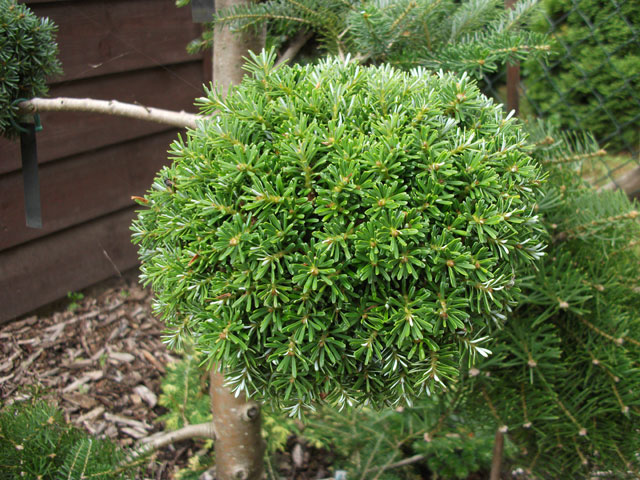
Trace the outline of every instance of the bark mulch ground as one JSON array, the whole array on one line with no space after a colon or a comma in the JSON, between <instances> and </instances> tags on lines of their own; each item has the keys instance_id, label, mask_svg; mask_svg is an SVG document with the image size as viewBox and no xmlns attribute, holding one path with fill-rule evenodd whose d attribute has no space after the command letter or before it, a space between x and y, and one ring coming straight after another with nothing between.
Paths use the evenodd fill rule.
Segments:
<instances>
[{"instance_id":1,"label":"bark mulch ground","mask_svg":"<svg viewBox=\"0 0 640 480\"><path fill-rule=\"evenodd\" d=\"M150 292L138 285L135 272L88 290L83 296L76 294L64 305L19 320L0 327L0 398L3 403L13 402L37 395L58 405L64 412L67 420L91 433L113 439L123 446L131 446L138 440L162 429L155 419L165 411L157 403L160 390L160 382L167 362L174 360L162 342L163 324L151 315ZM156 460L145 470L143 478L170 479L175 466L185 462L194 446L190 441L160 451Z\"/></svg>"},{"instance_id":2,"label":"bark mulch ground","mask_svg":"<svg viewBox=\"0 0 640 480\"><path fill-rule=\"evenodd\" d=\"M0 327L0 400L3 404L23 400L35 395L57 404L64 412L67 420L93 434L110 438L125 447L133 445L137 440L162 430L163 426L155 420L166 411L158 403L161 380L168 362L176 360L162 342L163 324L152 315L150 291L137 284L137 272L131 272L120 278L106 282L83 293L70 295L70 300ZM162 449L141 474L143 479L172 479L177 468L185 466L188 459L201 445L188 440ZM291 453L284 452L281 473L288 478L309 479L327 475L316 467L312 474L296 457L295 468ZM300 443L293 441L291 450L300 449ZM318 464L318 459L305 459L305 463Z\"/></svg>"}]
</instances>

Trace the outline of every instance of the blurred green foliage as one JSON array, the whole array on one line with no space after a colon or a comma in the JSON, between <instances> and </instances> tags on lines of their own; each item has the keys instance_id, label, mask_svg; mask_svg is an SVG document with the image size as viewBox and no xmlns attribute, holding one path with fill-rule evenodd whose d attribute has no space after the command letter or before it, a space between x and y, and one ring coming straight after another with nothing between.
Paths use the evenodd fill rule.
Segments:
<instances>
[{"instance_id":1,"label":"blurred green foliage","mask_svg":"<svg viewBox=\"0 0 640 480\"><path fill-rule=\"evenodd\" d=\"M17 403L3 406L0 410L0 477L7 480L39 479L44 480L52 480L89 478L97 480L117 480L134 479L138 464L146 457L140 457L135 461L128 459L126 453L110 440L91 437L81 430L65 422L62 411L50 404L37 400Z\"/></svg>"},{"instance_id":2,"label":"blurred green foliage","mask_svg":"<svg viewBox=\"0 0 640 480\"><path fill-rule=\"evenodd\" d=\"M552 54L545 64L536 60L526 61L523 71L527 97L537 113L542 115L561 128L590 130L610 152L631 151L639 152L640 144L640 34L638 27L640 16L640 2L630 0L617 2L613 0L542 0L547 14L538 21L535 27L539 32L549 32L554 40Z\"/></svg>"}]
</instances>

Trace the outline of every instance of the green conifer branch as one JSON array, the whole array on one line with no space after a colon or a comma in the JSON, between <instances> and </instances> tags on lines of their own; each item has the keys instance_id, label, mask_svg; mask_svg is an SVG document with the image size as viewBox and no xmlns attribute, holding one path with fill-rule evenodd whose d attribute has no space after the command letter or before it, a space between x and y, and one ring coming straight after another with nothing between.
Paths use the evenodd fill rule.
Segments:
<instances>
[{"instance_id":1,"label":"green conifer branch","mask_svg":"<svg viewBox=\"0 0 640 480\"><path fill-rule=\"evenodd\" d=\"M550 49L546 36L525 31L521 28L536 10L536 0L521 0L514 10L505 11L496 0L472 0L459 5L447 0L404 0L397 2L379 4L370 0L352 2L318 2L314 0L274 0L269 2L235 8L218 14L217 22L231 25L240 29L266 23L279 32L290 34L303 23L314 31L330 53L343 56L348 53L359 61L388 62L403 66L420 65L432 68L471 72L477 75L495 70L497 65L546 53ZM288 15L296 19L287 21Z\"/></svg>"}]
</instances>

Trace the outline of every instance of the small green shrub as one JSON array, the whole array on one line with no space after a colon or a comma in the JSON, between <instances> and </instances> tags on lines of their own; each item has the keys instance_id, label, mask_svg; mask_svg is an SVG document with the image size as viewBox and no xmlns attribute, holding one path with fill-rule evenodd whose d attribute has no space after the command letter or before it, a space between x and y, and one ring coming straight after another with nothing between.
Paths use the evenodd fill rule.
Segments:
<instances>
[{"instance_id":1,"label":"small green shrub","mask_svg":"<svg viewBox=\"0 0 640 480\"><path fill-rule=\"evenodd\" d=\"M184 336L195 336L198 349L226 369L229 386L262 400L273 399L297 413L300 406L322 399L340 405L369 401L378 404L407 402L456 378L463 355L487 354L480 346L488 328L517 297L517 267L542 255L533 205L542 174L523 149L524 137L517 122L481 94L469 78L417 69L408 74L389 67L365 67L332 59L313 66L273 68L274 55L264 54L246 67L253 74L223 100L214 91L200 101L204 113L221 112L172 146L173 165L160 171L133 226L135 242L139 244L143 282L153 284L156 308L174 333L169 345L177 346Z\"/></svg>"},{"instance_id":2,"label":"small green shrub","mask_svg":"<svg viewBox=\"0 0 640 480\"><path fill-rule=\"evenodd\" d=\"M11 137L18 135L19 131L16 126L19 122L16 100L22 98L26 99L47 94L46 77L61 73L60 63L57 58L58 48L54 36L57 27L47 18L37 18L24 4L19 4L14 0L0 0L0 135Z\"/></svg>"},{"instance_id":3,"label":"small green shrub","mask_svg":"<svg viewBox=\"0 0 640 480\"><path fill-rule=\"evenodd\" d=\"M48 480L90 478L98 480L121 480L133 478L137 462L127 462L125 453L116 445L108 440L93 438L64 421L63 413L55 407L42 401L35 401L4 406L0 411L0 470L3 479L14 480L26 478Z\"/></svg>"},{"instance_id":4,"label":"small green shrub","mask_svg":"<svg viewBox=\"0 0 640 480\"><path fill-rule=\"evenodd\" d=\"M544 0L545 12L553 23L552 33L556 40L548 68L535 60L527 63L524 70L524 77L527 95L538 111L561 128L590 130L601 143L607 143L607 150L614 152L638 150L640 146L640 35L634 24L640 17L640 2L634 1L615 2L608 0ZM537 28L546 33L549 29L549 23L542 19Z\"/></svg>"},{"instance_id":5,"label":"small green shrub","mask_svg":"<svg viewBox=\"0 0 640 480\"><path fill-rule=\"evenodd\" d=\"M198 367L202 359L191 353L185 353L180 361L171 363L167 366L167 372L162 382L161 387L162 392L159 398L159 404L167 409L166 413L156 420L164 422L168 430L177 430L187 425L203 423L211 420L211 409L208 391L208 376L206 370Z\"/></svg>"}]
</instances>

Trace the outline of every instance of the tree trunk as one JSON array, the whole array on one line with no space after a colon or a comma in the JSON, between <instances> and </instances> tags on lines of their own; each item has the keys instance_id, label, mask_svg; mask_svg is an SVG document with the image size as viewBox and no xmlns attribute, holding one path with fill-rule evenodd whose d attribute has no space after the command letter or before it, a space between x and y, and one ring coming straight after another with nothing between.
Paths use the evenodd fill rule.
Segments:
<instances>
[{"instance_id":1,"label":"tree trunk","mask_svg":"<svg viewBox=\"0 0 640 480\"><path fill-rule=\"evenodd\" d=\"M212 407L213 420L216 426L217 437L215 445L216 461L216 480L258 480L262 478L263 472L263 458L265 443L261 436L261 417L259 405L255 401L247 400L244 396L236 397L224 385L224 376L213 369L210 375L210 391Z\"/></svg>"},{"instance_id":2,"label":"tree trunk","mask_svg":"<svg viewBox=\"0 0 640 480\"><path fill-rule=\"evenodd\" d=\"M244 396L236 397L224 386L224 376L214 368L210 374L210 392L213 421L216 427L217 439L215 444L216 464L216 480L260 480L264 474L263 457L265 445L261 435L261 418L259 405L253 401L247 400ZM233 33L226 27L217 27L214 34L213 51L213 81L226 96L230 85L240 83L245 73L242 67L250 50L256 53L262 50L264 43L264 32L257 33L253 32ZM216 0L216 10L222 10L235 5L249 3L250 0Z\"/></svg>"},{"instance_id":3,"label":"tree trunk","mask_svg":"<svg viewBox=\"0 0 640 480\"><path fill-rule=\"evenodd\" d=\"M258 53L263 49L265 36L264 31L256 32L250 30L239 33L230 31L228 27L216 27L214 34L213 49L213 82L222 88L224 96L231 85L240 83L245 73L243 66L249 50ZM216 10L220 11L233 6L251 3L251 0L216 0Z\"/></svg>"}]
</instances>

